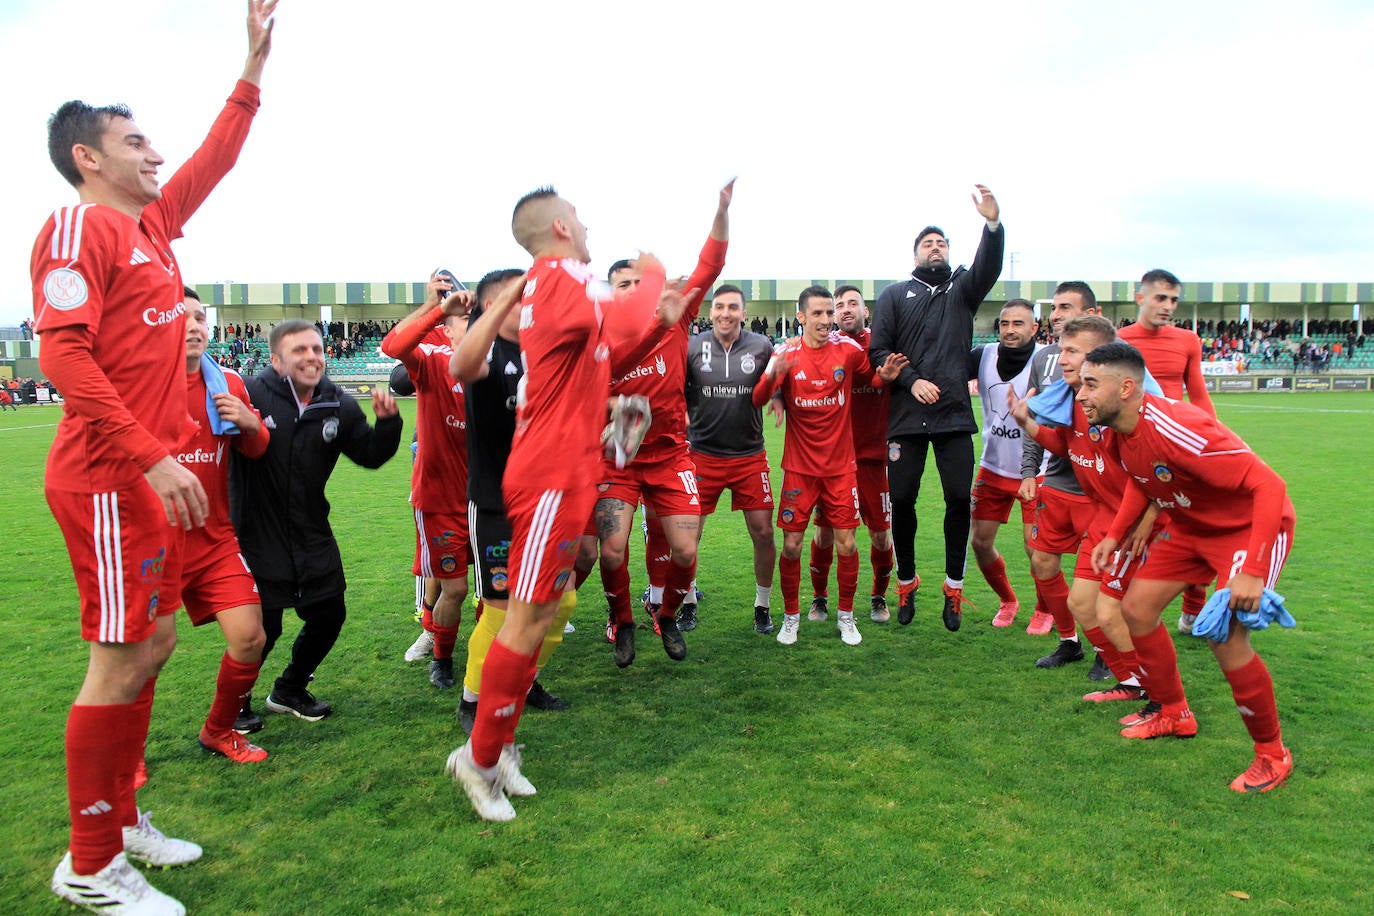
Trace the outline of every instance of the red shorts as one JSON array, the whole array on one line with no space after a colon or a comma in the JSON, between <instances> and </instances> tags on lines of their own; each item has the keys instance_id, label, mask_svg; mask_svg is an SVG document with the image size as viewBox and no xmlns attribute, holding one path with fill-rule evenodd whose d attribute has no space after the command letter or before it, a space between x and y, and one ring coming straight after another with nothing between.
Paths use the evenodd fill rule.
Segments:
<instances>
[{"instance_id":1,"label":"red shorts","mask_svg":"<svg viewBox=\"0 0 1374 916\"><path fill-rule=\"evenodd\" d=\"M1092 562L1093 550L1105 535L1113 519L1113 512L1103 511L1096 514L1083 538L1077 557L1074 570L1074 579L1100 582L1099 592L1118 601L1122 599L1131 582L1141 568L1146 556L1126 555L1120 552L1113 558L1113 565L1101 573L1095 571Z\"/></svg>"},{"instance_id":2,"label":"red shorts","mask_svg":"<svg viewBox=\"0 0 1374 916\"><path fill-rule=\"evenodd\" d=\"M1205 586L1215 579L1217 588L1225 587L1231 578L1240 572L1247 559L1250 532L1246 529L1230 535L1202 537L1189 533L1180 533L1176 526L1169 524L1153 540L1139 577L1151 580L1178 581ZM1276 539L1264 581L1265 588L1274 588L1292 547L1293 521L1284 519Z\"/></svg>"},{"instance_id":3,"label":"red shorts","mask_svg":"<svg viewBox=\"0 0 1374 916\"><path fill-rule=\"evenodd\" d=\"M466 578L470 551L468 519L466 513L431 512L415 509L416 545L413 574L427 578L456 579Z\"/></svg>"},{"instance_id":4,"label":"red shorts","mask_svg":"<svg viewBox=\"0 0 1374 916\"><path fill-rule=\"evenodd\" d=\"M1064 555L1077 553L1085 534L1091 524L1095 509L1091 501L1086 495L1071 494L1051 487L1041 487L1037 490L1030 542L1032 549L1051 554Z\"/></svg>"},{"instance_id":5,"label":"red shorts","mask_svg":"<svg viewBox=\"0 0 1374 916\"><path fill-rule=\"evenodd\" d=\"M238 607L260 605L261 599L251 571L239 550L238 541L228 541L218 550L204 558L188 558L182 582L181 594L189 618L196 627L213 621L218 612Z\"/></svg>"},{"instance_id":6,"label":"red shorts","mask_svg":"<svg viewBox=\"0 0 1374 916\"><path fill-rule=\"evenodd\" d=\"M603 464L603 481L597 488L597 499L617 499L636 507L641 502L660 517L675 516L696 516L701 514L695 465L685 448L661 460L647 463L637 460L622 469L616 469L612 463Z\"/></svg>"},{"instance_id":7,"label":"red shorts","mask_svg":"<svg viewBox=\"0 0 1374 916\"><path fill-rule=\"evenodd\" d=\"M174 613L181 603L180 592L184 531L178 526L168 526L162 502L146 484L133 490L85 493L46 489L46 498L65 539L81 601L81 636L86 641L132 645L151 637L156 617Z\"/></svg>"},{"instance_id":8,"label":"red shorts","mask_svg":"<svg viewBox=\"0 0 1374 916\"><path fill-rule=\"evenodd\" d=\"M891 529L891 506L887 476L887 464L885 460L879 461L857 461L856 481L859 498L860 516L865 526L872 531L885 531Z\"/></svg>"},{"instance_id":9,"label":"red shorts","mask_svg":"<svg viewBox=\"0 0 1374 916\"><path fill-rule=\"evenodd\" d=\"M779 527L786 531L805 531L813 507L817 510L817 522L833 529L856 529L860 524L859 501L855 471L849 471L825 477L817 477L784 470L783 483L778 519Z\"/></svg>"},{"instance_id":10,"label":"red shorts","mask_svg":"<svg viewBox=\"0 0 1374 916\"><path fill-rule=\"evenodd\" d=\"M731 490L731 511L773 510L774 504L771 488L770 470L766 452L740 457L722 457L693 451L689 454L695 465L701 516L713 514L724 489Z\"/></svg>"},{"instance_id":11,"label":"red shorts","mask_svg":"<svg viewBox=\"0 0 1374 916\"><path fill-rule=\"evenodd\" d=\"M541 604L558 600L567 588L577 554L581 535L598 495L595 486L569 490L507 489L505 495L508 516L512 531L511 555L509 565L509 592L512 599L531 604Z\"/></svg>"},{"instance_id":12,"label":"red shorts","mask_svg":"<svg viewBox=\"0 0 1374 916\"><path fill-rule=\"evenodd\" d=\"M1034 524L1035 501L1020 500L1017 496L1022 480L1010 478L980 466L972 487L971 498L971 518L979 520L989 520L1004 524L1009 520L1013 503L1020 501L1022 524L1027 525Z\"/></svg>"}]
</instances>

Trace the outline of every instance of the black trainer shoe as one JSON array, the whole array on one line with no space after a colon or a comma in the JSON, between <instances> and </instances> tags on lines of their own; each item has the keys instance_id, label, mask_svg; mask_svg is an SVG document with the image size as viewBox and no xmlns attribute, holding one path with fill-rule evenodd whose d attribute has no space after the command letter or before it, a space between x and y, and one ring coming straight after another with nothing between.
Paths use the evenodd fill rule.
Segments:
<instances>
[{"instance_id":1,"label":"black trainer shoe","mask_svg":"<svg viewBox=\"0 0 1374 916\"><path fill-rule=\"evenodd\" d=\"M1059 644L1055 650L1049 655L1039 658L1036 662L1037 668L1056 668L1069 663L1083 660L1085 654L1078 640L1060 639Z\"/></svg>"},{"instance_id":2,"label":"black trainer shoe","mask_svg":"<svg viewBox=\"0 0 1374 916\"><path fill-rule=\"evenodd\" d=\"M635 659L635 625L631 623L614 625L614 649L613 654L616 665L621 668L628 667Z\"/></svg>"},{"instance_id":3,"label":"black trainer shoe","mask_svg":"<svg viewBox=\"0 0 1374 916\"><path fill-rule=\"evenodd\" d=\"M916 593L920 586L920 577L916 576L912 583L905 585L898 583L899 606L898 611L898 621L901 626L908 626L914 618Z\"/></svg>"},{"instance_id":4,"label":"black trainer shoe","mask_svg":"<svg viewBox=\"0 0 1374 916\"><path fill-rule=\"evenodd\" d=\"M305 688L288 685L278 680L265 702L267 709L272 712L282 714L288 713L308 721L318 721L329 716L333 712L329 704L318 700Z\"/></svg>"},{"instance_id":5,"label":"black trainer shoe","mask_svg":"<svg viewBox=\"0 0 1374 916\"><path fill-rule=\"evenodd\" d=\"M672 660L679 661L685 659L687 652L687 645L682 635L676 618L668 615L660 615L657 620L659 633L666 653Z\"/></svg>"},{"instance_id":6,"label":"black trainer shoe","mask_svg":"<svg viewBox=\"0 0 1374 916\"><path fill-rule=\"evenodd\" d=\"M458 720L461 728L466 735L471 736L475 724L475 720L477 709L477 701L473 700L461 699L457 711Z\"/></svg>"},{"instance_id":7,"label":"black trainer shoe","mask_svg":"<svg viewBox=\"0 0 1374 916\"><path fill-rule=\"evenodd\" d=\"M527 694L526 706L541 710L554 711L561 711L566 710L571 706L568 702L549 692L536 678Z\"/></svg>"},{"instance_id":8,"label":"black trainer shoe","mask_svg":"<svg viewBox=\"0 0 1374 916\"><path fill-rule=\"evenodd\" d=\"M1110 669L1103 660L1101 653L1095 653L1095 659L1092 667L1088 674L1089 679L1100 682L1104 681L1113 676Z\"/></svg>"},{"instance_id":9,"label":"black trainer shoe","mask_svg":"<svg viewBox=\"0 0 1374 916\"><path fill-rule=\"evenodd\" d=\"M698 607L696 602L682 604L677 616L678 626L679 630L685 632L690 631L695 629L697 625L697 615Z\"/></svg>"},{"instance_id":10,"label":"black trainer shoe","mask_svg":"<svg viewBox=\"0 0 1374 916\"><path fill-rule=\"evenodd\" d=\"M251 694L245 697L243 705L237 717L233 727L238 734L247 735L261 731L264 727L264 720L251 709Z\"/></svg>"},{"instance_id":11,"label":"black trainer shoe","mask_svg":"<svg viewBox=\"0 0 1374 916\"><path fill-rule=\"evenodd\" d=\"M456 683L453 658L441 659L436 658L431 661L429 677L431 684L435 687L441 689L452 689Z\"/></svg>"},{"instance_id":12,"label":"black trainer shoe","mask_svg":"<svg viewBox=\"0 0 1374 916\"><path fill-rule=\"evenodd\" d=\"M754 610L754 631L761 634L770 634L774 632L774 627L769 609L762 606L756 606Z\"/></svg>"},{"instance_id":13,"label":"black trainer shoe","mask_svg":"<svg viewBox=\"0 0 1374 916\"><path fill-rule=\"evenodd\" d=\"M816 622L825 622L828 618L828 596L814 595L809 609L807 617L809 621Z\"/></svg>"}]
</instances>

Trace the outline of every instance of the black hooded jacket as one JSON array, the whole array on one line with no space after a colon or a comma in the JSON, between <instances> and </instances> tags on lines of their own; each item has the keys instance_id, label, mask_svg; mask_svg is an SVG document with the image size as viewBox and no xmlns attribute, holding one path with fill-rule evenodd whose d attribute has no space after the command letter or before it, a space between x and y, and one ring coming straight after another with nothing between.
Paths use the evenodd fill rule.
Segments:
<instances>
[{"instance_id":1,"label":"black hooded jacket","mask_svg":"<svg viewBox=\"0 0 1374 916\"><path fill-rule=\"evenodd\" d=\"M374 429L355 400L325 376L321 379L305 409L299 408L289 379L268 368L245 382L250 398L271 430L269 447L261 459L251 460L231 451L230 486L230 513L245 557L256 579L264 607L296 607L341 595L346 588L341 556L328 521L330 506L324 489L341 453L360 466L376 469L397 452L403 424L399 415L378 420Z\"/></svg>"},{"instance_id":2,"label":"black hooded jacket","mask_svg":"<svg viewBox=\"0 0 1374 916\"><path fill-rule=\"evenodd\" d=\"M880 366L892 352L903 353L911 364L902 370L894 384L889 417L888 437L978 431L967 387L967 370L975 313L1000 276L1005 242L1003 226L994 231L985 227L973 263L967 270L961 266L942 282L928 283L919 278L916 270L910 280L885 287L874 306L869 353L871 365ZM921 404L911 393L911 385L920 378L934 383L941 391L935 404Z\"/></svg>"}]
</instances>

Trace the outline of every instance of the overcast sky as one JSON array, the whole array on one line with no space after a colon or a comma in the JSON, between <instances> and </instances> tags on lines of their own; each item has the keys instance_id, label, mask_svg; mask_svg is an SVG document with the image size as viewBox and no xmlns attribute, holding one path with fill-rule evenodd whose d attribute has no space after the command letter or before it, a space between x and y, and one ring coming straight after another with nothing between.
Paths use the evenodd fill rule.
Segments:
<instances>
[{"instance_id":1,"label":"overcast sky","mask_svg":"<svg viewBox=\"0 0 1374 916\"><path fill-rule=\"evenodd\" d=\"M956 260L970 260L980 224L969 199L973 182L989 184L1001 202L1017 279L1127 279L1160 265L1188 280L1367 281L1374 279L1374 187L1368 124L1374 73L1374 12L1368 2L996 2L927 4L799 1L786 5L702 0L682 5L604 1L593 4L282 0L258 116L238 165L191 222L176 250L187 282L419 281L440 265L466 278L529 260L509 237L509 211L522 192L551 182L580 209L597 269L641 247L656 251L674 273L690 271L723 181L738 174L727 278L894 278L909 271L914 233L928 222L945 226ZM32 313L28 261L34 237L49 212L77 198L46 160L45 118L65 99L128 103L172 172L200 142L243 66L244 4L230 0L145 0L139 4L60 0L6 0L0 15L0 76L6 84L12 137L0 154L12 187L0 226L7 267L0 274L0 325Z\"/></svg>"}]
</instances>

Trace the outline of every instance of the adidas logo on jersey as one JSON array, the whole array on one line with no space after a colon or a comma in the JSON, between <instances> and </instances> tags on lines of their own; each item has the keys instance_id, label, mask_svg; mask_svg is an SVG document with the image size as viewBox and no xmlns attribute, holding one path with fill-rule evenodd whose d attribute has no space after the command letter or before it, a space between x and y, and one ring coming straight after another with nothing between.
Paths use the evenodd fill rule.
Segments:
<instances>
[{"instance_id":1,"label":"adidas logo on jersey","mask_svg":"<svg viewBox=\"0 0 1374 916\"><path fill-rule=\"evenodd\" d=\"M274 431L277 427L275 421L273 417L269 415L263 421L263 425L269 429Z\"/></svg>"},{"instance_id":2,"label":"adidas logo on jersey","mask_svg":"<svg viewBox=\"0 0 1374 916\"><path fill-rule=\"evenodd\" d=\"M512 362L508 361L505 366L504 371L503 369L505 375L515 375L519 374L519 368Z\"/></svg>"},{"instance_id":3,"label":"adidas logo on jersey","mask_svg":"<svg viewBox=\"0 0 1374 916\"><path fill-rule=\"evenodd\" d=\"M131 256L128 263L132 266L151 262L151 258L140 250L139 248L135 247L132 252Z\"/></svg>"},{"instance_id":4,"label":"adidas logo on jersey","mask_svg":"<svg viewBox=\"0 0 1374 916\"><path fill-rule=\"evenodd\" d=\"M102 799L80 811L81 815L96 816L110 813L113 809L112 805Z\"/></svg>"}]
</instances>

